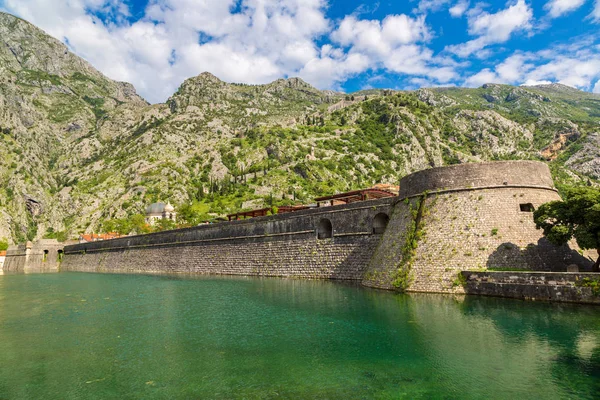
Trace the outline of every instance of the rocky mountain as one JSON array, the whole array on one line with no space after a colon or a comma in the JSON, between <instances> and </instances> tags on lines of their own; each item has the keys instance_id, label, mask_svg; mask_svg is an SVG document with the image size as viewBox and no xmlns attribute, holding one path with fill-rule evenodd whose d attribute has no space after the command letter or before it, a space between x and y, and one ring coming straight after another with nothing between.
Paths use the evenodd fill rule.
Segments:
<instances>
[{"instance_id":1,"label":"rocky mountain","mask_svg":"<svg viewBox=\"0 0 600 400\"><path fill-rule=\"evenodd\" d=\"M150 105L137 95L131 85L110 80L60 43L26 21L0 12L0 236L16 242L61 232L68 237L84 231L97 231L104 221L140 213L151 202L168 200L180 207L188 204L198 218L214 217L245 207L310 202L314 196L381 183L396 183L402 175L431 166L495 159L547 159L558 181L596 184L600 178L600 96L559 85L520 87L489 84L477 89L447 88L402 92L383 90L346 94L317 90L296 77L263 85L226 84L207 72L187 80L165 104Z\"/></svg>"}]
</instances>

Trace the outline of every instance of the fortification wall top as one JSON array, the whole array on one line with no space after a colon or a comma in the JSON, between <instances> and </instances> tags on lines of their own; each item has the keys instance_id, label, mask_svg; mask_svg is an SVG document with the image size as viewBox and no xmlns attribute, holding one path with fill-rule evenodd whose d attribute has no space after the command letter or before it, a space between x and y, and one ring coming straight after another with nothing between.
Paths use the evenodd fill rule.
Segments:
<instances>
[{"instance_id":1,"label":"fortification wall top","mask_svg":"<svg viewBox=\"0 0 600 400\"><path fill-rule=\"evenodd\" d=\"M463 190L470 190L480 188L507 187L534 187L555 190L550 170L545 163L536 161L499 161L484 163L472 163L433 168L417 172L400 179L400 198L412 197L427 192L433 192Z\"/></svg>"},{"instance_id":2,"label":"fortification wall top","mask_svg":"<svg viewBox=\"0 0 600 400\"><path fill-rule=\"evenodd\" d=\"M249 240L254 238L272 236L290 236L315 232L321 219L327 219L331 222L334 236L372 233L373 216L381 212L390 214L392 205L397 198L391 197L336 206L315 208L296 212L207 225L135 236L130 236L109 240L65 246L65 254L83 251L90 251L153 245L179 244L200 241L231 240L244 239Z\"/></svg>"}]
</instances>

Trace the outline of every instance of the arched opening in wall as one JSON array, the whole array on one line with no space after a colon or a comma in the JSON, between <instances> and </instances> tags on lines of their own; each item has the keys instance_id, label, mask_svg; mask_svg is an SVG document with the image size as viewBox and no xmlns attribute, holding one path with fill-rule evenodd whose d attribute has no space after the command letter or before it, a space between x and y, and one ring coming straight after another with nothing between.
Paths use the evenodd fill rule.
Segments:
<instances>
[{"instance_id":1,"label":"arched opening in wall","mask_svg":"<svg viewBox=\"0 0 600 400\"><path fill-rule=\"evenodd\" d=\"M64 251L62 250L58 250L58 261L61 262L63 258L64 254Z\"/></svg>"},{"instance_id":2,"label":"arched opening in wall","mask_svg":"<svg viewBox=\"0 0 600 400\"><path fill-rule=\"evenodd\" d=\"M321 219L317 230L317 238L320 239L332 238L333 236L333 230L331 221L328 219Z\"/></svg>"},{"instance_id":3,"label":"arched opening in wall","mask_svg":"<svg viewBox=\"0 0 600 400\"><path fill-rule=\"evenodd\" d=\"M535 211L535 207L530 203L523 203L525 204L520 204L520 211L523 212L531 212L531 213Z\"/></svg>"},{"instance_id":4,"label":"arched opening in wall","mask_svg":"<svg viewBox=\"0 0 600 400\"><path fill-rule=\"evenodd\" d=\"M42 261L45 262L46 262L48 258L49 250L44 250L43 252L43 256Z\"/></svg>"},{"instance_id":5,"label":"arched opening in wall","mask_svg":"<svg viewBox=\"0 0 600 400\"><path fill-rule=\"evenodd\" d=\"M375 216L373 220L373 233L376 234L383 234L389 222L389 216L384 213L380 213L376 215Z\"/></svg>"}]
</instances>

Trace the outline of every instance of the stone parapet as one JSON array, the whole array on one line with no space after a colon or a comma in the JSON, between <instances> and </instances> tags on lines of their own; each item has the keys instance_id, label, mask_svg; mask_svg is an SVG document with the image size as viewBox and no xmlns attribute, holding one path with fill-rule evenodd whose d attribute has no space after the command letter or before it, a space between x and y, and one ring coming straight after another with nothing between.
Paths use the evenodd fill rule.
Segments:
<instances>
[{"instance_id":1,"label":"stone parapet","mask_svg":"<svg viewBox=\"0 0 600 400\"><path fill-rule=\"evenodd\" d=\"M414 173L403 178L400 182L400 198L413 197L427 192L431 194L435 193L465 190L480 190L506 187L515 188L535 188L555 190L549 168L545 163L534 161L502 161L486 163L473 163L433 168Z\"/></svg>"}]
</instances>

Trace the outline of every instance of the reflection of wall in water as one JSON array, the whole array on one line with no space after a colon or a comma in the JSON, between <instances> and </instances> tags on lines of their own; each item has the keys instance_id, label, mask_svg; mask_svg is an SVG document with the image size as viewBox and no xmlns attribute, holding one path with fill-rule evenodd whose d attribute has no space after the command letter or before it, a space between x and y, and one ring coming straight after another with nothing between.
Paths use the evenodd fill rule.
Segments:
<instances>
[{"instance_id":1,"label":"reflection of wall in water","mask_svg":"<svg viewBox=\"0 0 600 400\"><path fill-rule=\"evenodd\" d=\"M466 296L445 296L412 293L410 302L411 318L430 354L440 365L440 371L450 371L452 375L435 377L443 380L460 393L469 393L472 397L487 398L489 394L482 393L478 396L471 389L478 387L478 382L489 381L502 388L501 398L569 398L583 388L578 386L578 379L572 380L576 374L594 375L594 365L600 367L600 347L595 347L595 359L591 356L586 360L578 359L578 345L581 341L581 334L592 332L598 340L597 308L543 303L531 303L488 297ZM536 390L535 395L527 396L526 390ZM560 376L570 372L570 377ZM573 366L580 365L581 371Z\"/></svg>"}]
</instances>

